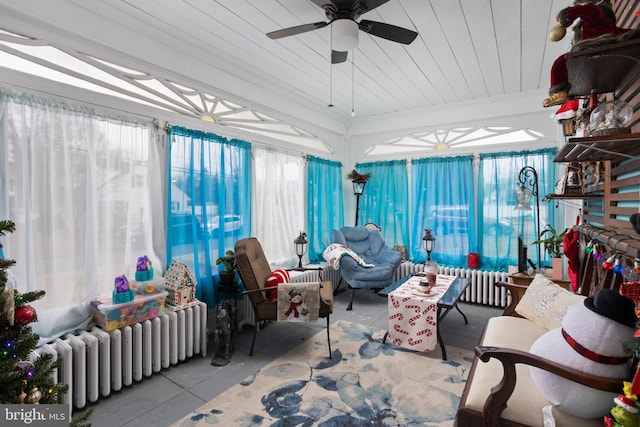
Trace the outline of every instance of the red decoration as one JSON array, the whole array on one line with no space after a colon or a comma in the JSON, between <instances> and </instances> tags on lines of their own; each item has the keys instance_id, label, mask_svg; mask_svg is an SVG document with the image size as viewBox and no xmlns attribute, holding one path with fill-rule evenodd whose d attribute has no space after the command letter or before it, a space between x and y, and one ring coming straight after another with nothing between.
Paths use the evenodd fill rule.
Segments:
<instances>
[{"instance_id":1,"label":"red decoration","mask_svg":"<svg viewBox=\"0 0 640 427\"><path fill-rule=\"evenodd\" d=\"M35 321L37 321L37 316L36 311L33 307L28 305L26 305L16 308L15 313L15 321L18 325L23 326Z\"/></svg>"}]
</instances>

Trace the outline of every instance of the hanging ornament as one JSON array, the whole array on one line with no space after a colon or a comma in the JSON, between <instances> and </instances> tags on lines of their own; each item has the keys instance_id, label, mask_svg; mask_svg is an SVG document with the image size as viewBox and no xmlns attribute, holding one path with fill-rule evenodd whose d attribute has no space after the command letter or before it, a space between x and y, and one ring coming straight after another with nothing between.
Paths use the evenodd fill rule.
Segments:
<instances>
[{"instance_id":1,"label":"hanging ornament","mask_svg":"<svg viewBox=\"0 0 640 427\"><path fill-rule=\"evenodd\" d=\"M5 286L0 289L0 302L3 306L3 314L6 318L10 326L14 326L14 317L15 309L14 290L10 286Z\"/></svg>"},{"instance_id":2,"label":"hanging ornament","mask_svg":"<svg viewBox=\"0 0 640 427\"><path fill-rule=\"evenodd\" d=\"M620 275L623 273L624 269L624 267L619 256L615 260L615 262L613 268L614 273Z\"/></svg>"},{"instance_id":3,"label":"hanging ornament","mask_svg":"<svg viewBox=\"0 0 640 427\"><path fill-rule=\"evenodd\" d=\"M29 361L24 361L20 360L14 365L13 372L17 372L22 371L26 369L33 368L33 363Z\"/></svg>"},{"instance_id":4,"label":"hanging ornament","mask_svg":"<svg viewBox=\"0 0 640 427\"><path fill-rule=\"evenodd\" d=\"M20 394L18 395L17 402L19 404L24 404L25 402L26 397L27 397L26 393L22 390Z\"/></svg>"},{"instance_id":5,"label":"hanging ornament","mask_svg":"<svg viewBox=\"0 0 640 427\"><path fill-rule=\"evenodd\" d=\"M593 257L595 261L599 261L601 259L603 251L604 251L603 247L596 242L594 245L593 252Z\"/></svg>"},{"instance_id":6,"label":"hanging ornament","mask_svg":"<svg viewBox=\"0 0 640 427\"><path fill-rule=\"evenodd\" d=\"M590 241L587 245L585 249L585 253L587 254L591 254L592 253L594 249L594 245L593 241Z\"/></svg>"},{"instance_id":7,"label":"hanging ornament","mask_svg":"<svg viewBox=\"0 0 640 427\"><path fill-rule=\"evenodd\" d=\"M615 260L616 257L612 255L612 256L607 259L602 265L603 270L608 271L613 269Z\"/></svg>"},{"instance_id":8,"label":"hanging ornament","mask_svg":"<svg viewBox=\"0 0 640 427\"><path fill-rule=\"evenodd\" d=\"M33 387L27 397L25 401L30 404L39 404L40 399L42 398L42 394L38 389L37 387Z\"/></svg>"},{"instance_id":9,"label":"hanging ornament","mask_svg":"<svg viewBox=\"0 0 640 427\"><path fill-rule=\"evenodd\" d=\"M26 305L17 308L15 312L15 321L19 326L23 326L35 321L37 321L37 317L36 310L32 306Z\"/></svg>"}]
</instances>

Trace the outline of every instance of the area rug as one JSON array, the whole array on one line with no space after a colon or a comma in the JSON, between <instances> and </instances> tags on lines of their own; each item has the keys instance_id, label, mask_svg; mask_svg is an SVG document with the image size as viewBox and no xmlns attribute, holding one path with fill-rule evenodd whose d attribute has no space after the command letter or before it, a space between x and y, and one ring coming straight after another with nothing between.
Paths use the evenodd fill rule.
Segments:
<instances>
[{"instance_id":1,"label":"area rug","mask_svg":"<svg viewBox=\"0 0 640 427\"><path fill-rule=\"evenodd\" d=\"M331 324L332 360L326 357L326 330L322 331L307 341L194 411L172 426L181 427L220 425L237 427L266 426L451 426L473 357L472 352L447 346L448 361L442 361L439 350L432 353L417 353L380 342L385 331L376 331L367 326L341 321Z\"/></svg>"}]
</instances>

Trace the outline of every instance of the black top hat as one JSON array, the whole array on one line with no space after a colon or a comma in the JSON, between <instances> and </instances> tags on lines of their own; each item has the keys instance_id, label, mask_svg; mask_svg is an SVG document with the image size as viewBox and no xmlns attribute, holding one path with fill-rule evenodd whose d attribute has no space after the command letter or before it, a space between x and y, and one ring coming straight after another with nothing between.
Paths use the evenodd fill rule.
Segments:
<instances>
[{"instance_id":1,"label":"black top hat","mask_svg":"<svg viewBox=\"0 0 640 427\"><path fill-rule=\"evenodd\" d=\"M592 311L624 325L634 328L638 320L635 311L635 306L634 302L615 291L610 289L602 289L595 293L593 297L585 298L584 303L585 307Z\"/></svg>"}]
</instances>

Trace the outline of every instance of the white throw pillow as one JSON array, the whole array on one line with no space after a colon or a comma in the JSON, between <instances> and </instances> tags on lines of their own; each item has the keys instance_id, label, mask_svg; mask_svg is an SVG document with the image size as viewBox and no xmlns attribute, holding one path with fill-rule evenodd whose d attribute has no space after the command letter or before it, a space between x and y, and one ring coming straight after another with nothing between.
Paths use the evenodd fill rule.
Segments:
<instances>
[{"instance_id":1,"label":"white throw pillow","mask_svg":"<svg viewBox=\"0 0 640 427\"><path fill-rule=\"evenodd\" d=\"M536 274L522 298L517 305L515 311L522 316L549 330L561 327L561 323L568 309L576 303L582 303L586 297L581 295L575 294L565 289L548 279L543 274Z\"/></svg>"}]
</instances>

